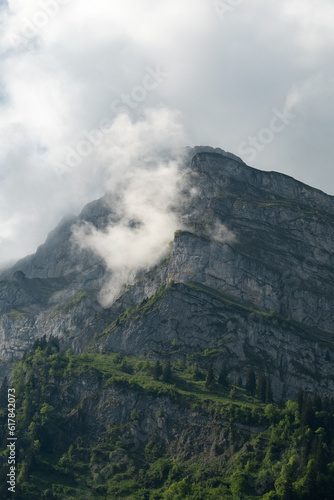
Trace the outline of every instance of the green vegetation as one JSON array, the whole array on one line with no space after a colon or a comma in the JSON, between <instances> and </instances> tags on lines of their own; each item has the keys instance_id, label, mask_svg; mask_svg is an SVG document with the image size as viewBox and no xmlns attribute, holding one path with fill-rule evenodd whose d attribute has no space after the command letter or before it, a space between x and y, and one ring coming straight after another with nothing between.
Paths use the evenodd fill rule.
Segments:
<instances>
[{"instance_id":1,"label":"green vegetation","mask_svg":"<svg viewBox=\"0 0 334 500\"><path fill-rule=\"evenodd\" d=\"M177 238L183 235L186 235L193 234L188 231L182 230L176 230L174 234L174 237Z\"/></svg>"},{"instance_id":2,"label":"green vegetation","mask_svg":"<svg viewBox=\"0 0 334 500\"><path fill-rule=\"evenodd\" d=\"M13 309L6 313L6 314L12 318L15 319L17 319L26 315L28 313L25 313L21 311Z\"/></svg>"},{"instance_id":3,"label":"green vegetation","mask_svg":"<svg viewBox=\"0 0 334 500\"><path fill-rule=\"evenodd\" d=\"M257 206L262 208L267 207L279 206L288 207L292 205L293 204L289 201L285 200L276 200L274 201L266 202L262 203L258 203Z\"/></svg>"},{"instance_id":4,"label":"green vegetation","mask_svg":"<svg viewBox=\"0 0 334 500\"><path fill-rule=\"evenodd\" d=\"M65 304L60 306L55 307L51 312L51 316L54 316L60 314L64 314L68 312L80 302L85 298L89 296L88 292L84 291L80 292L78 292L75 297Z\"/></svg>"},{"instance_id":5,"label":"green vegetation","mask_svg":"<svg viewBox=\"0 0 334 500\"><path fill-rule=\"evenodd\" d=\"M206 371L201 370L192 359L173 363L136 358L118 353L60 354L56 339L45 337L36 342L31 353L27 354L14 371L13 382L17 396L17 457L18 463L16 500L80 498L87 499L184 500L228 499L303 500L330 499L334 497L334 402L298 391L295 401L289 401L282 405L262 402L271 400L270 380L264 373L256 374L252 367L249 371L246 382L248 389L233 384L225 364L217 374L209 357ZM7 444L6 410L1 410L0 497L7 498L6 482L8 449ZM0 390L1 408L5 408L6 380Z\"/></svg>"},{"instance_id":6,"label":"green vegetation","mask_svg":"<svg viewBox=\"0 0 334 500\"><path fill-rule=\"evenodd\" d=\"M170 287L166 288L164 285L160 285L158 290L152 297L144 299L141 303L134 307L130 307L120 314L117 319L106 328L102 333L99 338L102 338L108 335L120 324L128 320L132 321L136 321L141 317L145 315L149 314L154 311L154 310L165 296Z\"/></svg>"}]
</instances>

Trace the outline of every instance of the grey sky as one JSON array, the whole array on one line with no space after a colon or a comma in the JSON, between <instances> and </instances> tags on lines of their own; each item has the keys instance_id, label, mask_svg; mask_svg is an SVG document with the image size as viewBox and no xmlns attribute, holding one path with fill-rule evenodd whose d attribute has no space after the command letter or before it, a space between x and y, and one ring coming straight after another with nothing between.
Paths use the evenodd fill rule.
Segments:
<instances>
[{"instance_id":1,"label":"grey sky","mask_svg":"<svg viewBox=\"0 0 334 500\"><path fill-rule=\"evenodd\" d=\"M106 186L115 177L122 176L122 126L129 134L129 122L118 120L119 130L113 135L118 153L110 155L110 138L96 130L107 127L121 111L127 112L133 123L147 119L146 110L153 108L161 117L154 116L161 135L149 141L154 147L169 145L209 145L230 151L240 156L250 165L258 168L283 172L334 195L333 151L334 65L333 2L329 0L228 0L224 1L196 0L112 0L8 0L7 5L0 0L0 144L0 262L33 252L64 214L78 211L85 203L102 195Z\"/></svg>"}]
</instances>

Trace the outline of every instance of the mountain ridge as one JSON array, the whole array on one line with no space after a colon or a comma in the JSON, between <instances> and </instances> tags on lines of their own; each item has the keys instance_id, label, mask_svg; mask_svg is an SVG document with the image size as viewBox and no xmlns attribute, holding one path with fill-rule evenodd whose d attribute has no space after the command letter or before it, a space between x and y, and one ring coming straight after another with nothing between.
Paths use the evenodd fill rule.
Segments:
<instances>
[{"instance_id":1,"label":"mountain ridge","mask_svg":"<svg viewBox=\"0 0 334 500\"><path fill-rule=\"evenodd\" d=\"M102 307L99 301L99 290L114 277L99 256L89 251L73 247L70 239L74 225L88 222L102 231L111 223L118 224L108 195L85 206L79 215L63 219L35 254L19 261L10 269L0 275L0 335L2 347L0 351L0 374L9 376L13 363L19 360L24 350L45 334L59 339L63 350L71 348L76 354L93 348L156 357L158 350L151 354L146 345L160 345L165 358L176 359L196 354L196 346L187 333L190 325L197 330L201 348L214 349L219 342L225 344L232 330L234 337L228 353L219 347L213 364L217 370L227 361L234 379L239 375L245 378L248 366L260 355L255 338L263 338L262 353L271 361L264 364L271 373L275 397L289 397L301 386L309 390L319 385L320 392L329 396L333 389L326 357L334 360L334 330L334 258L331 251L334 234L334 197L283 174L254 169L232 154L204 146L189 150L182 166L182 203L176 209L180 222L180 229L161 263L148 270L139 270L134 284L123 288L111 307ZM307 374L293 364L296 351L293 342L301 348L300 335L294 334L292 343L286 342L294 328L305 332L314 329L314 335L305 334L305 351L315 353ZM162 286L167 292L157 308L149 311L144 302L153 300ZM183 308L176 287L184 287L184 296L193 297ZM263 319L271 316L279 325L264 325ZM270 336L280 337L275 355ZM136 320L127 310L141 311L142 317ZM227 309L232 305L234 320L229 321ZM214 294L227 297L227 301L218 303ZM239 308L245 306L248 320L243 319ZM20 281L12 275L20 271L26 275ZM244 336L247 320L252 332ZM306 366L311 362L304 356L301 365ZM174 341L179 344L179 352L171 347ZM188 325L181 319L184 314L188 317ZM210 328L212 315L217 325ZM202 307L204 295L208 305ZM188 283L194 284L191 292Z\"/></svg>"}]
</instances>

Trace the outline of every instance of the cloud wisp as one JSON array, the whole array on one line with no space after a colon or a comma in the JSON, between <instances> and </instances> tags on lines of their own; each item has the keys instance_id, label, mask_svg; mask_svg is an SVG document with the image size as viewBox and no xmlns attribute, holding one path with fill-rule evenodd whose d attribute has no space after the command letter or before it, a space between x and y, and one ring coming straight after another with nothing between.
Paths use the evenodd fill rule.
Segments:
<instances>
[{"instance_id":1,"label":"cloud wisp","mask_svg":"<svg viewBox=\"0 0 334 500\"><path fill-rule=\"evenodd\" d=\"M104 259L107 267L111 274L111 279L102 290L100 294L101 303L106 307L111 304L125 283L131 284L139 270L147 270L159 262L168 250L168 243L173 240L174 232L182 226L175 209L179 200L181 184L180 165L182 161L180 150L182 134L178 123L168 110L146 112L146 119L133 124L128 115L122 115L113 123L112 138L113 148L107 148L109 171L108 194L114 221L102 231L90 224L81 225L73 230L73 241L82 248L90 249ZM173 136L177 139L171 151L170 146L173 142Z\"/></svg>"}]
</instances>

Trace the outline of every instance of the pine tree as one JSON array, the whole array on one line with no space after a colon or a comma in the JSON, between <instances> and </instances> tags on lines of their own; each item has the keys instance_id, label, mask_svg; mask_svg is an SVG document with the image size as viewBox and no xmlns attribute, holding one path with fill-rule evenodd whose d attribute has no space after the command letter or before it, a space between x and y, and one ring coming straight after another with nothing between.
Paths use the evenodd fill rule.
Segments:
<instances>
[{"instance_id":1,"label":"pine tree","mask_svg":"<svg viewBox=\"0 0 334 500\"><path fill-rule=\"evenodd\" d=\"M266 377L264 373L265 372L261 372L257 381L256 385L256 389L257 395L262 402L265 402L266 398Z\"/></svg>"},{"instance_id":2,"label":"pine tree","mask_svg":"<svg viewBox=\"0 0 334 500\"><path fill-rule=\"evenodd\" d=\"M304 401L301 413L301 425L302 427L307 426L311 428L311 430L315 430L315 412L314 412L311 398L306 398Z\"/></svg>"},{"instance_id":3,"label":"pine tree","mask_svg":"<svg viewBox=\"0 0 334 500\"><path fill-rule=\"evenodd\" d=\"M256 379L255 372L253 367L249 367L246 378L246 390L253 396L255 395L256 389Z\"/></svg>"},{"instance_id":4,"label":"pine tree","mask_svg":"<svg viewBox=\"0 0 334 500\"><path fill-rule=\"evenodd\" d=\"M8 399L8 381L7 376L6 376L3 381L0 390L0 409L5 408L7 407Z\"/></svg>"},{"instance_id":5,"label":"pine tree","mask_svg":"<svg viewBox=\"0 0 334 500\"><path fill-rule=\"evenodd\" d=\"M239 375L237 381L237 385L238 387L242 387L242 377L243 376Z\"/></svg>"},{"instance_id":6,"label":"pine tree","mask_svg":"<svg viewBox=\"0 0 334 500\"><path fill-rule=\"evenodd\" d=\"M205 383L205 387L210 389L211 387L212 389L213 384L215 381L215 380L212 363L211 363L208 369L208 371L206 377Z\"/></svg>"},{"instance_id":7,"label":"pine tree","mask_svg":"<svg viewBox=\"0 0 334 500\"><path fill-rule=\"evenodd\" d=\"M330 413L330 401L328 397L325 397L322 404L323 406L323 410L327 412L328 413Z\"/></svg>"},{"instance_id":8,"label":"pine tree","mask_svg":"<svg viewBox=\"0 0 334 500\"><path fill-rule=\"evenodd\" d=\"M194 364L192 368L193 375L192 376L193 380L197 381L202 380L204 379L204 375L203 372L200 371L197 365L198 364Z\"/></svg>"},{"instance_id":9,"label":"pine tree","mask_svg":"<svg viewBox=\"0 0 334 500\"><path fill-rule=\"evenodd\" d=\"M289 479L284 483L282 492L281 496L282 500L295 500L295 498L296 498L293 490L292 481Z\"/></svg>"},{"instance_id":10,"label":"pine tree","mask_svg":"<svg viewBox=\"0 0 334 500\"><path fill-rule=\"evenodd\" d=\"M297 402L299 407L299 411L302 411L303 406L305 398L305 393L303 389L301 388L300 388L297 393L295 397L296 402Z\"/></svg>"},{"instance_id":11,"label":"pine tree","mask_svg":"<svg viewBox=\"0 0 334 500\"><path fill-rule=\"evenodd\" d=\"M153 375L155 380L159 380L159 379L163 372L162 368L160 364L160 362L159 360L155 363Z\"/></svg>"},{"instance_id":12,"label":"pine tree","mask_svg":"<svg viewBox=\"0 0 334 500\"><path fill-rule=\"evenodd\" d=\"M43 350L45 349L47 345L46 337L45 333L44 336L40 338L36 339L36 340L33 345L32 350L36 350L37 348L41 348Z\"/></svg>"},{"instance_id":13,"label":"pine tree","mask_svg":"<svg viewBox=\"0 0 334 500\"><path fill-rule=\"evenodd\" d=\"M162 375L162 380L166 383L171 383L172 379L171 363L169 361L164 365Z\"/></svg>"},{"instance_id":14,"label":"pine tree","mask_svg":"<svg viewBox=\"0 0 334 500\"><path fill-rule=\"evenodd\" d=\"M319 473L326 473L327 464L326 455L326 454L323 441L321 437L322 436L316 436L313 443L311 452L313 456L315 463L315 468L318 474Z\"/></svg>"},{"instance_id":15,"label":"pine tree","mask_svg":"<svg viewBox=\"0 0 334 500\"><path fill-rule=\"evenodd\" d=\"M316 392L313 396L313 408L315 412L323 410L322 409L322 402L320 397Z\"/></svg>"},{"instance_id":16,"label":"pine tree","mask_svg":"<svg viewBox=\"0 0 334 500\"><path fill-rule=\"evenodd\" d=\"M266 378L265 399L265 401L268 405L268 403L272 403L273 399L273 397L271 387L271 383L270 378L268 375Z\"/></svg>"},{"instance_id":17,"label":"pine tree","mask_svg":"<svg viewBox=\"0 0 334 500\"><path fill-rule=\"evenodd\" d=\"M59 340L55 337L52 335L51 335L48 340L45 349L48 355L50 355L54 353L55 352L59 352L60 350Z\"/></svg>"},{"instance_id":18,"label":"pine tree","mask_svg":"<svg viewBox=\"0 0 334 500\"><path fill-rule=\"evenodd\" d=\"M306 472L306 476L304 482L304 486L303 497L301 497L306 499L304 500L313 500L317 498L318 498L317 493L317 474L315 461L313 459L309 460L309 461L307 465Z\"/></svg>"},{"instance_id":19,"label":"pine tree","mask_svg":"<svg viewBox=\"0 0 334 500\"><path fill-rule=\"evenodd\" d=\"M218 379L218 383L224 387L229 387L228 373L227 370L225 363L221 368Z\"/></svg>"}]
</instances>

